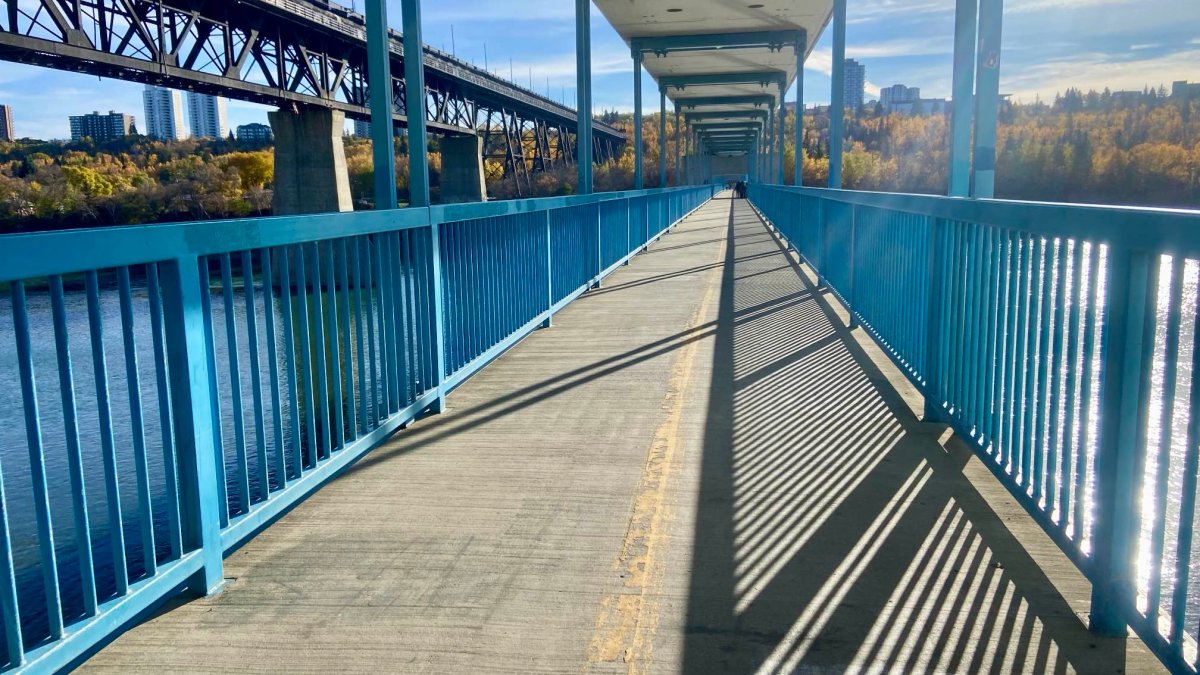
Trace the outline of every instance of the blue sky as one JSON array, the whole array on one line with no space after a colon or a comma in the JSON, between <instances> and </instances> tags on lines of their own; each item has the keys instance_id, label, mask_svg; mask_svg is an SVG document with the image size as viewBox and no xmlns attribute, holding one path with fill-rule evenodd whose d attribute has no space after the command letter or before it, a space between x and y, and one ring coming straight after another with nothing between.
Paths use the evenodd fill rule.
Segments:
<instances>
[{"instance_id":1,"label":"blue sky","mask_svg":"<svg viewBox=\"0 0 1200 675\"><path fill-rule=\"evenodd\" d=\"M1005 14L1002 90L1028 102L1038 96L1046 99L1070 86L1121 89L1171 83L1175 79L1200 80L1200 0L1007 0ZM544 93L573 103L575 62L573 4L564 0L492 0L440 0L424 2L425 41L483 67L486 56L489 69L507 78L511 65L515 79ZM848 55L867 65L868 98L874 89L899 82L922 88L923 96L949 96L954 0L849 0ZM0 102L13 105L17 136L60 138L68 135L67 115L116 109L142 118L140 85L0 61ZM627 48L599 13L593 10L593 50L594 96L596 109L632 110L632 65ZM818 43L806 66L807 103L824 103L829 97L830 40L826 33ZM266 120L267 107L230 100L229 109L231 125ZM392 26L400 25L399 0L389 0Z\"/></svg>"}]
</instances>

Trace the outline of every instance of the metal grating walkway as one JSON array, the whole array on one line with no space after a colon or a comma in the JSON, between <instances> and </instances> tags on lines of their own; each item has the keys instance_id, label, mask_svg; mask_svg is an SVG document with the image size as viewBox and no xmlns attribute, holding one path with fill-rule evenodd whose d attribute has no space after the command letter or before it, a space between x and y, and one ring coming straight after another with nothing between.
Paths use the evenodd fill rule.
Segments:
<instances>
[{"instance_id":1,"label":"metal grating walkway","mask_svg":"<svg viewBox=\"0 0 1200 675\"><path fill-rule=\"evenodd\" d=\"M448 414L423 420L376 450L227 559L224 593L170 608L118 638L83 666L85 670L116 672L458 672L471 673L1044 672L1156 672L1162 668L1137 640L1099 640L1083 628L1091 587L971 453L943 427L918 422L919 397L860 330L848 331L842 307L820 290L744 202L715 199L623 269L452 394Z\"/></svg>"}]
</instances>

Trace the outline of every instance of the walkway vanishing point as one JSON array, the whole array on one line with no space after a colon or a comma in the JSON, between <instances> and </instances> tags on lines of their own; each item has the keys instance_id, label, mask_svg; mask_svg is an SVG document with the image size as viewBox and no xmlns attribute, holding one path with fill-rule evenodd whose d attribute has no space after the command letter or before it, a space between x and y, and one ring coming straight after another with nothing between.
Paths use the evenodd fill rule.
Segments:
<instances>
[{"instance_id":1,"label":"walkway vanishing point","mask_svg":"<svg viewBox=\"0 0 1200 675\"><path fill-rule=\"evenodd\" d=\"M82 666L83 672L335 672L524 673L1159 672L1161 666L1139 641L1096 637L1084 627L1091 586L980 462L945 426L919 422L920 397L861 329L848 330L844 310L743 201L724 196L703 207L633 262L556 317L553 329L538 331L452 394L448 413L420 421L368 455L226 560L227 587L220 594L172 606L117 639Z\"/></svg>"}]
</instances>

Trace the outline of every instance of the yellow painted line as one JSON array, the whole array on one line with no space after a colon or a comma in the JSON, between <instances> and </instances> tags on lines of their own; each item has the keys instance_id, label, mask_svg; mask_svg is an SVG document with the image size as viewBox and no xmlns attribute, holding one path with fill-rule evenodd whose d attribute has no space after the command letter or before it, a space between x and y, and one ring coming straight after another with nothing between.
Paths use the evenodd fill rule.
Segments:
<instances>
[{"instance_id":1,"label":"yellow painted line","mask_svg":"<svg viewBox=\"0 0 1200 675\"><path fill-rule=\"evenodd\" d=\"M658 593L664 573L662 561L671 516L666 498L679 441L678 432L700 342L694 340L682 349L673 365L662 408L669 412L655 433L647 453L642 475L632 506L630 519L614 569L621 577L615 588L601 599L592 636L581 673L589 673L596 664L624 663L630 675L648 672L652 658L653 642L659 619ZM706 293L688 325L692 329L704 320L721 285L719 280L708 283ZM719 247L718 262L724 259L726 243L722 242ZM721 268L716 268L709 275L716 274Z\"/></svg>"}]
</instances>

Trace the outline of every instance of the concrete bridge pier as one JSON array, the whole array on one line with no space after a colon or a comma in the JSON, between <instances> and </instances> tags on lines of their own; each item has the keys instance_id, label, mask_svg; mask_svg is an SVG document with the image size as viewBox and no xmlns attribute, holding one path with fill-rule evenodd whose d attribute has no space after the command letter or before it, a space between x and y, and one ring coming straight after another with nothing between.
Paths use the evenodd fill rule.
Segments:
<instances>
[{"instance_id":1,"label":"concrete bridge pier","mask_svg":"<svg viewBox=\"0 0 1200 675\"><path fill-rule=\"evenodd\" d=\"M440 200L445 203L487 201L487 193L483 163L483 141L477 134L468 136L446 136L440 139L440 146L442 163L440 181Z\"/></svg>"},{"instance_id":2,"label":"concrete bridge pier","mask_svg":"<svg viewBox=\"0 0 1200 675\"><path fill-rule=\"evenodd\" d=\"M275 175L273 205L274 215L291 215L330 212L347 212L353 210L348 174L342 138L345 120L344 113L323 108L306 108L296 112L282 110L270 112L269 119L275 138Z\"/></svg>"}]
</instances>

